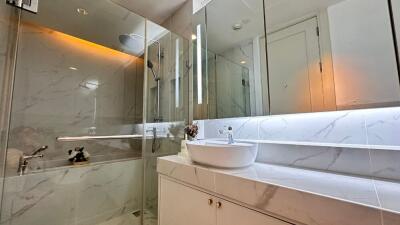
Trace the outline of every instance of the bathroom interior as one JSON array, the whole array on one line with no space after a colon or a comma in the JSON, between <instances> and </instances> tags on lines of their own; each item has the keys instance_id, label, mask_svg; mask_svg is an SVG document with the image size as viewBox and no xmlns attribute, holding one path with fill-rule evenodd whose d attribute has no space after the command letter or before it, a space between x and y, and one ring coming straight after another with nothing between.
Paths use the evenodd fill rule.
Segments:
<instances>
[{"instance_id":1,"label":"bathroom interior","mask_svg":"<svg viewBox=\"0 0 400 225\"><path fill-rule=\"evenodd\" d=\"M5 0L0 5L0 225L400 225L400 0L30 0Z\"/></svg>"}]
</instances>

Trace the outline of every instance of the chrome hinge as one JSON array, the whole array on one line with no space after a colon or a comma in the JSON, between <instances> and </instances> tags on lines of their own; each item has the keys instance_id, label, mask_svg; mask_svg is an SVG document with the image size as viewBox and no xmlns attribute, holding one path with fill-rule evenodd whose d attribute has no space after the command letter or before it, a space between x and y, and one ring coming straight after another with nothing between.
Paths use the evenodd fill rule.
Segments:
<instances>
[{"instance_id":1,"label":"chrome hinge","mask_svg":"<svg viewBox=\"0 0 400 225\"><path fill-rule=\"evenodd\" d=\"M320 36L320 30L318 26L316 28L316 32L317 36Z\"/></svg>"},{"instance_id":2,"label":"chrome hinge","mask_svg":"<svg viewBox=\"0 0 400 225\"><path fill-rule=\"evenodd\" d=\"M37 13L38 11L39 0L6 0L6 3L14 6L18 8L20 8L28 11L33 13Z\"/></svg>"}]
</instances>

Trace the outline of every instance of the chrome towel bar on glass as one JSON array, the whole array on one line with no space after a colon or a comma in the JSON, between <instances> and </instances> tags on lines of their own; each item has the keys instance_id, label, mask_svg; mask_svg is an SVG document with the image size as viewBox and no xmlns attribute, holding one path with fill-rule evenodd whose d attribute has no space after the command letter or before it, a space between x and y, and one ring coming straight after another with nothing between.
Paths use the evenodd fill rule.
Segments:
<instances>
[{"instance_id":1,"label":"chrome towel bar on glass","mask_svg":"<svg viewBox=\"0 0 400 225\"><path fill-rule=\"evenodd\" d=\"M104 136L88 136L70 137L57 137L56 140L60 142L71 142L78 141L103 140L123 139L128 139L143 138L143 135L137 134L133 135L122 135Z\"/></svg>"}]
</instances>

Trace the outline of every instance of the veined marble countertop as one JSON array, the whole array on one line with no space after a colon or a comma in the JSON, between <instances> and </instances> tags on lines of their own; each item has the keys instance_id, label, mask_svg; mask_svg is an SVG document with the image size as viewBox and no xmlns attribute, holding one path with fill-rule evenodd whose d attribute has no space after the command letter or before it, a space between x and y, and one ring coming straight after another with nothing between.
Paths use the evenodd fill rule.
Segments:
<instances>
[{"instance_id":1,"label":"veined marble countertop","mask_svg":"<svg viewBox=\"0 0 400 225\"><path fill-rule=\"evenodd\" d=\"M195 164L186 158L178 156L166 156L158 159L157 171L161 174L176 179L245 204L253 208L303 224L314 225L400 225L400 183L390 182L330 173L259 163L247 168L231 170L218 169Z\"/></svg>"}]
</instances>

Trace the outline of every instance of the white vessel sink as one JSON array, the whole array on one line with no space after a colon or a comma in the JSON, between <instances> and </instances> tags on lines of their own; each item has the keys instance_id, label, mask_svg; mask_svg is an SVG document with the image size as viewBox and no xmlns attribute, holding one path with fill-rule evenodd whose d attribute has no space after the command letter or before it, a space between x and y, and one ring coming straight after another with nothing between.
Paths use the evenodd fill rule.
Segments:
<instances>
[{"instance_id":1,"label":"white vessel sink","mask_svg":"<svg viewBox=\"0 0 400 225\"><path fill-rule=\"evenodd\" d=\"M202 164L212 166L224 168L238 168L245 167L249 166L254 163L257 155L258 149L257 145L248 143L239 142L232 144L228 144L227 141L211 141L204 140L200 141L195 141L187 142L187 147L189 155L192 161Z\"/></svg>"}]
</instances>

